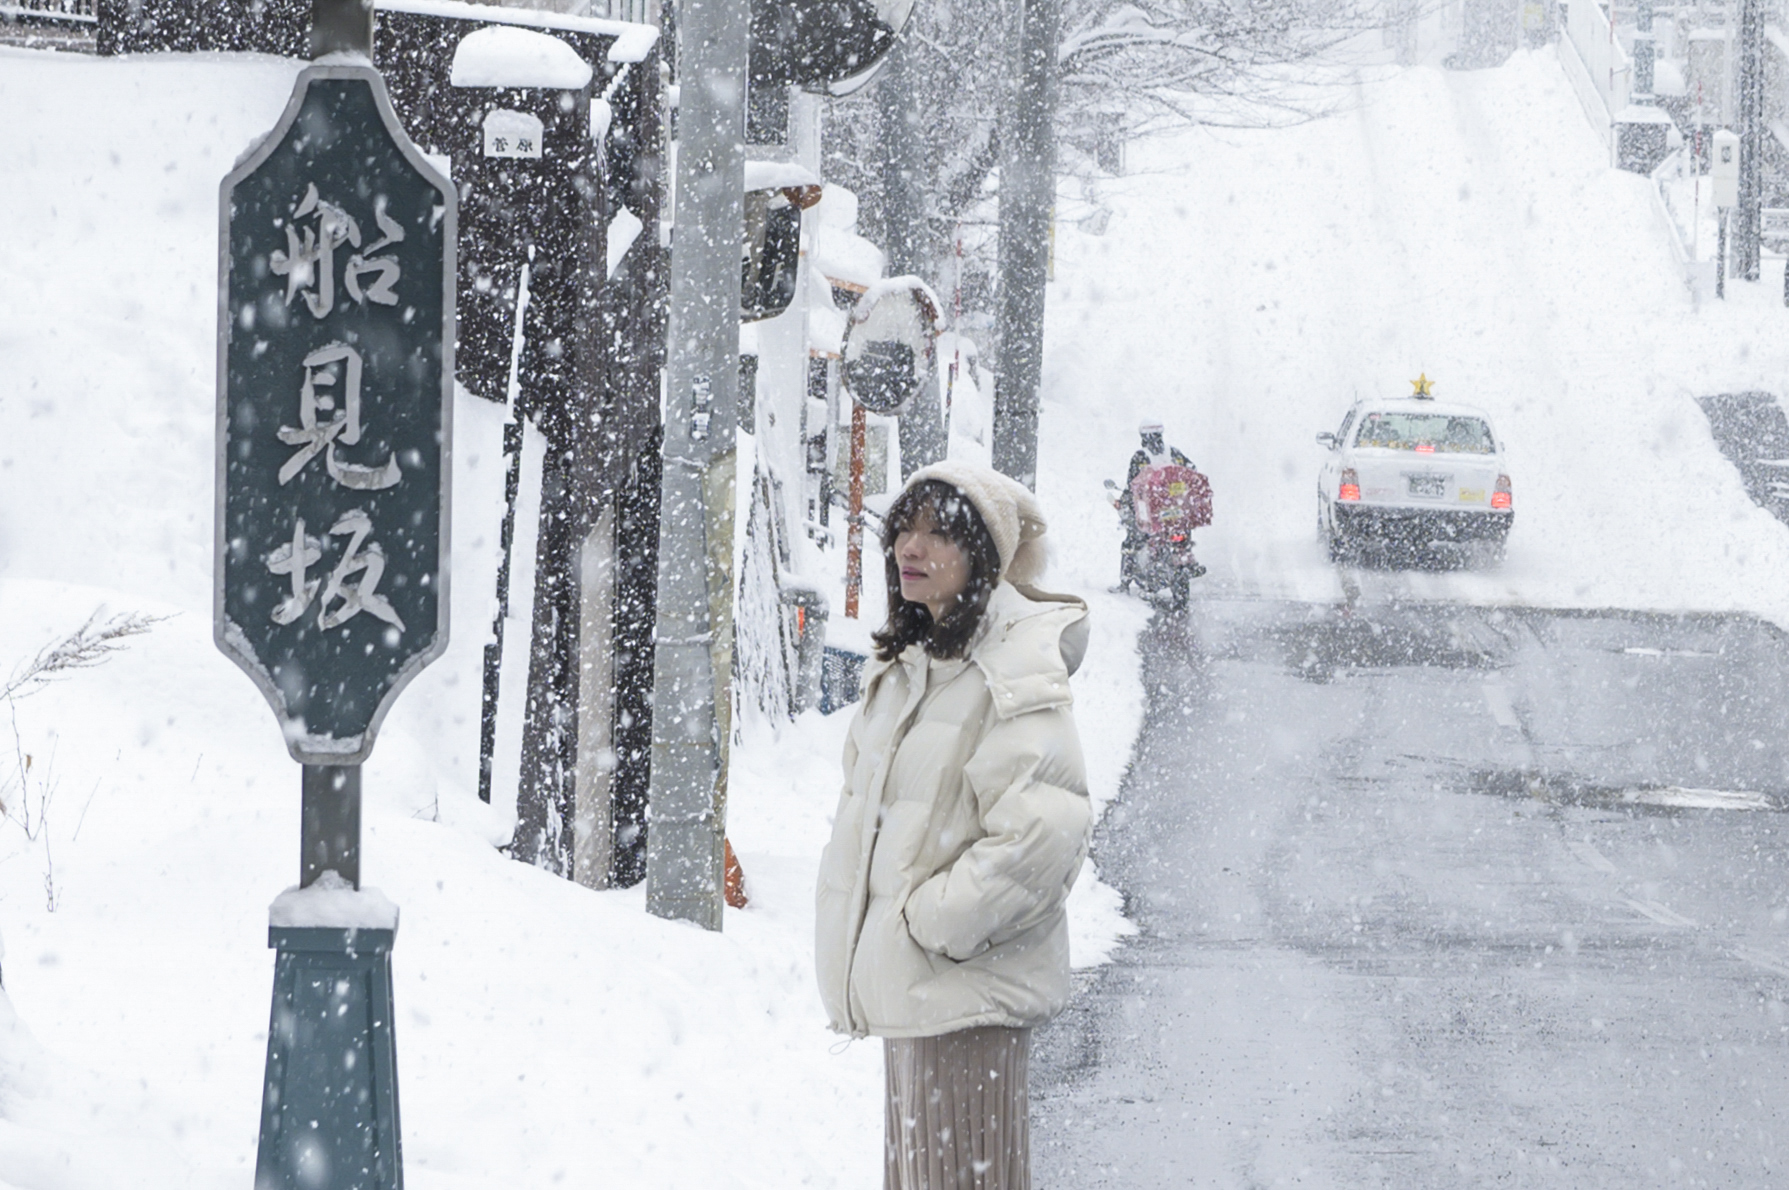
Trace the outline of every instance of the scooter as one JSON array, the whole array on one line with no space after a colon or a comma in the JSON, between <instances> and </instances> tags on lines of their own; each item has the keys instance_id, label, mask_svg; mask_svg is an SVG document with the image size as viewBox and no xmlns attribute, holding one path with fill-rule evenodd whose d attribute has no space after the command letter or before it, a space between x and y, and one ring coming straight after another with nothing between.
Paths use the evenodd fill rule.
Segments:
<instances>
[{"instance_id":1,"label":"scooter","mask_svg":"<svg viewBox=\"0 0 1789 1190\"><path fill-rule=\"evenodd\" d=\"M1207 572L1194 556L1191 530L1211 524L1212 503L1209 479L1191 467L1171 464L1143 469L1131 484L1132 508L1140 543L1124 552L1120 587L1135 584L1146 598L1159 602L1165 597L1172 610L1183 611L1189 602L1191 581ZM1106 480L1107 500L1122 512L1122 493L1115 481Z\"/></svg>"}]
</instances>

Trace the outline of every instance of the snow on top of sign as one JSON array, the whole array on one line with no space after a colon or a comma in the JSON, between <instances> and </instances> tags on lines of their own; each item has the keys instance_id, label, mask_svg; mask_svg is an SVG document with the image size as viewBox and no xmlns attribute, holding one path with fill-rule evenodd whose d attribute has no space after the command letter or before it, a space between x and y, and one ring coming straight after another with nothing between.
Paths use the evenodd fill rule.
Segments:
<instances>
[{"instance_id":1,"label":"snow on top of sign","mask_svg":"<svg viewBox=\"0 0 1789 1190\"><path fill-rule=\"evenodd\" d=\"M813 228L812 255L814 267L829 280L866 287L881 278L885 266L885 256L877 246L861 236L825 224Z\"/></svg>"},{"instance_id":2,"label":"snow on top of sign","mask_svg":"<svg viewBox=\"0 0 1789 1190\"><path fill-rule=\"evenodd\" d=\"M383 10L472 21L486 21L497 25L522 26L598 34L616 38L606 56L613 63L637 62L643 60L656 43L660 32L655 27L628 22L527 9L468 3L457 0L380 0L378 7Z\"/></svg>"},{"instance_id":3,"label":"snow on top of sign","mask_svg":"<svg viewBox=\"0 0 1789 1190\"><path fill-rule=\"evenodd\" d=\"M820 178L801 165L791 162L758 160L744 162L744 190L755 190L818 186L822 184Z\"/></svg>"},{"instance_id":4,"label":"snow on top of sign","mask_svg":"<svg viewBox=\"0 0 1789 1190\"><path fill-rule=\"evenodd\" d=\"M399 908L382 893L374 889L355 889L334 870L325 870L310 886L288 888L273 900L269 908L269 926L285 928L397 929Z\"/></svg>"},{"instance_id":5,"label":"snow on top of sign","mask_svg":"<svg viewBox=\"0 0 1789 1190\"><path fill-rule=\"evenodd\" d=\"M570 45L548 34L515 27L489 26L473 31L460 41L452 62L450 82L455 87L521 87L577 90L589 85L595 70Z\"/></svg>"}]
</instances>

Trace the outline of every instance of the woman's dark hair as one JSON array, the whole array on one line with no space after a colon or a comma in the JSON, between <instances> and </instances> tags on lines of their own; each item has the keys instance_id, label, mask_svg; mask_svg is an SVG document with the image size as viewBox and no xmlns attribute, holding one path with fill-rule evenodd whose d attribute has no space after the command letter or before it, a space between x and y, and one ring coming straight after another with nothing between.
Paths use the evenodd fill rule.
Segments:
<instances>
[{"instance_id":1,"label":"woman's dark hair","mask_svg":"<svg viewBox=\"0 0 1789 1190\"><path fill-rule=\"evenodd\" d=\"M882 539L887 587L888 620L872 637L879 659L891 660L912 643L922 643L932 656L942 658L962 657L975 633L999 577L999 554L991 533L971 501L953 485L939 480L927 480L907 488L896 500L885 517ZM927 605L902 598L895 544L899 535L911 529L923 517L964 553L970 568L966 586L942 618L935 623Z\"/></svg>"}]
</instances>

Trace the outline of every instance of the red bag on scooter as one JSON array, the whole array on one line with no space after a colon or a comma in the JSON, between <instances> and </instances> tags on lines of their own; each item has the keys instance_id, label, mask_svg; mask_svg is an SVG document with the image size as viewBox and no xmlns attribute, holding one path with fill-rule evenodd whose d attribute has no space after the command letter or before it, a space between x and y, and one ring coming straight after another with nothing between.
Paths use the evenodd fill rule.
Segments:
<instances>
[{"instance_id":1,"label":"red bag on scooter","mask_svg":"<svg viewBox=\"0 0 1789 1190\"><path fill-rule=\"evenodd\" d=\"M1206 476L1191 467L1173 464L1143 468L1132 482L1131 488L1138 526L1145 534L1153 535L1164 532L1185 532L1210 525L1212 517L1212 497L1210 483Z\"/></svg>"}]
</instances>

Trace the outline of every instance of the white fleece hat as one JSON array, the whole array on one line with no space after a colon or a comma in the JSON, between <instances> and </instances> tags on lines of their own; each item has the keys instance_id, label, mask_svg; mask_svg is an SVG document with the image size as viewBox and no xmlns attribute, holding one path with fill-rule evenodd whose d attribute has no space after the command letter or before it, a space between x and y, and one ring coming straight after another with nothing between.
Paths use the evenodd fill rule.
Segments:
<instances>
[{"instance_id":1,"label":"white fleece hat","mask_svg":"<svg viewBox=\"0 0 1789 1190\"><path fill-rule=\"evenodd\" d=\"M1013 583L1030 584L1042 575L1047 559L1043 537L1048 527L1034 494L1022 484L990 468L960 460L948 460L922 468L910 477L905 489L929 480L941 481L958 489L971 502L990 532L1000 558L1000 576Z\"/></svg>"}]
</instances>

